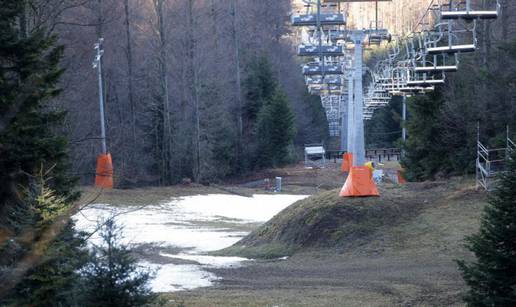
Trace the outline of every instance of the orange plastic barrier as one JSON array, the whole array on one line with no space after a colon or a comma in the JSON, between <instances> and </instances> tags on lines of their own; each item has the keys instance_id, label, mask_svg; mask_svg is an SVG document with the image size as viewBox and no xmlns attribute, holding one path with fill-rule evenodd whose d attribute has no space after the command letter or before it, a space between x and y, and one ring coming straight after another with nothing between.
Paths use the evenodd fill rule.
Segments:
<instances>
[{"instance_id":1,"label":"orange plastic barrier","mask_svg":"<svg viewBox=\"0 0 516 307\"><path fill-rule=\"evenodd\" d=\"M404 179L403 171L398 170L397 172L398 184L406 184L407 182L405 178Z\"/></svg>"},{"instance_id":2,"label":"orange plastic barrier","mask_svg":"<svg viewBox=\"0 0 516 307\"><path fill-rule=\"evenodd\" d=\"M342 197L354 197L375 196L379 196L378 190L371 176L371 171L369 167L365 166L355 166L351 168L351 169L347 179L339 195Z\"/></svg>"},{"instance_id":3,"label":"orange plastic barrier","mask_svg":"<svg viewBox=\"0 0 516 307\"><path fill-rule=\"evenodd\" d=\"M343 155L343 159L341 169L342 172L349 172L352 166L353 162L353 157L352 153L344 153Z\"/></svg>"},{"instance_id":4,"label":"orange plastic barrier","mask_svg":"<svg viewBox=\"0 0 516 307\"><path fill-rule=\"evenodd\" d=\"M100 188L113 189L113 167L111 154L107 154L102 154L97 157L96 175L95 182L95 186Z\"/></svg>"}]
</instances>

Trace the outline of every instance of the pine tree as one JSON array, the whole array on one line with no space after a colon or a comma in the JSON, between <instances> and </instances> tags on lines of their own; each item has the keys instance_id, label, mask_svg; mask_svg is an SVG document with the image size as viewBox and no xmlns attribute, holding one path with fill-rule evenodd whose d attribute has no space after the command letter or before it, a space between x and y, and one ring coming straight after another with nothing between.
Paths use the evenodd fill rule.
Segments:
<instances>
[{"instance_id":1,"label":"pine tree","mask_svg":"<svg viewBox=\"0 0 516 307\"><path fill-rule=\"evenodd\" d=\"M103 306L107 307L124 306L142 306L150 302L155 298L149 288L148 283L151 277L150 273L141 270L137 264L136 260L131 256L131 251L125 246L121 244L121 229L117 226L111 217L101 226L100 235L102 239L102 244L93 248L90 260L83 270L85 290L85 300L82 306Z\"/></svg>"},{"instance_id":2,"label":"pine tree","mask_svg":"<svg viewBox=\"0 0 516 307\"><path fill-rule=\"evenodd\" d=\"M390 102L389 105L384 108L379 109L375 111L371 120L365 121L365 130L366 148L389 148L396 147L399 139L401 138L402 122L402 99L398 96L394 96Z\"/></svg>"},{"instance_id":3,"label":"pine tree","mask_svg":"<svg viewBox=\"0 0 516 307\"><path fill-rule=\"evenodd\" d=\"M264 106L270 102L278 84L273 72L272 66L267 58L263 56L259 56L252 59L248 66L248 70L247 77L244 81L244 90L243 121L244 126L243 145L243 155L240 170L244 172L254 169L258 167L263 167L265 161L261 161L258 153L261 149L259 148L260 144L257 134L257 127L260 115L263 111ZM267 166L271 163L265 163Z\"/></svg>"},{"instance_id":4,"label":"pine tree","mask_svg":"<svg viewBox=\"0 0 516 307\"><path fill-rule=\"evenodd\" d=\"M78 195L71 193L76 180L67 175L68 166L67 157L67 144L64 138L56 135L53 129L64 120L65 113L53 110L49 107L49 101L60 93L58 81L64 71L58 66L63 53L63 47L56 45L56 37L47 35L43 29L27 29L25 25L27 19L25 7L27 1L5 0L0 7L0 170L0 192L1 206L14 199L19 185L27 187L35 174L42 169L49 170L50 187L61 196L66 196L68 201Z\"/></svg>"},{"instance_id":5,"label":"pine tree","mask_svg":"<svg viewBox=\"0 0 516 307\"><path fill-rule=\"evenodd\" d=\"M256 58L251 61L248 71L248 76L244 82L245 92L244 119L250 124L254 123L263 105L268 101L270 101L274 93L278 83L273 73L272 67L269 61L266 57L262 56Z\"/></svg>"},{"instance_id":6,"label":"pine tree","mask_svg":"<svg viewBox=\"0 0 516 307\"><path fill-rule=\"evenodd\" d=\"M405 174L408 179L417 181L422 180L433 179L438 172L446 173L450 170L446 169L449 164L447 160L449 148L442 144L441 140L442 124L439 117L444 100L439 89L432 93L422 96L411 98L407 104L411 117L407 124L407 128L409 137L404 147L405 155L401 162L406 171Z\"/></svg>"},{"instance_id":7,"label":"pine tree","mask_svg":"<svg viewBox=\"0 0 516 307\"><path fill-rule=\"evenodd\" d=\"M488 206L484 210L480 229L478 233L467 238L467 248L475 254L477 261L470 263L459 261L458 265L469 288L465 299L469 306L516 306L516 152L508 162L508 171L501 175L500 181L496 189L490 197Z\"/></svg>"},{"instance_id":8,"label":"pine tree","mask_svg":"<svg viewBox=\"0 0 516 307\"><path fill-rule=\"evenodd\" d=\"M76 233L73 228L73 222L69 222L59 236L57 236L41 260L41 263L30 270L22 281L11 291L11 295L4 300L6 301L0 301L0 305L24 306L28 305L35 306L79 306L82 299L81 277L78 270L86 263L88 256L86 249L86 242L84 233Z\"/></svg>"},{"instance_id":9,"label":"pine tree","mask_svg":"<svg viewBox=\"0 0 516 307\"><path fill-rule=\"evenodd\" d=\"M262 107L258 117L257 131L256 135L258 143L258 165L262 167L281 166L293 160L289 151L293 144L293 140L296 133L294 122L294 116L289 105L288 99L281 89L277 87L270 101Z\"/></svg>"},{"instance_id":10,"label":"pine tree","mask_svg":"<svg viewBox=\"0 0 516 307\"><path fill-rule=\"evenodd\" d=\"M312 95L304 87L303 90L302 100L304 104L304 107L301 112L297 112L296 116L304 117L307 121L300 120L298 121L296 142L301 144L327 142L329 138L329 127L325 111L322 105L320 96Z\"/></svg>"}]
</instances>

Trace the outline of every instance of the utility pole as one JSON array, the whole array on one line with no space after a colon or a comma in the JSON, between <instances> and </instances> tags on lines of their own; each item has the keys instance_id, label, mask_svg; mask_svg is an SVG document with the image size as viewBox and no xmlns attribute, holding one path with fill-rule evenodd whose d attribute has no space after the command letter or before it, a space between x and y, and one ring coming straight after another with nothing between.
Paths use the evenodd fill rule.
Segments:
<instances>
[{"instance_id":1,"label":"utility pole","mask_svg":"<svg viewBox=\"0 0 516 307\"><path fill-rule=\"evenodd\" d=\"M104 38L99 38L98 42L93 46L96 51L96 55L93 62L93 68L97 69L98 77L98 91L100 115L101 137L102 153L97 158L97 162L95 184L96 187L109 189L113 188L113 166L111 154L109 154L107 150L106 139L105 118L104 111L104 99L102 75L102 58L104 51L102 45Z\"/></svg>"},{"instance_id":2,"label":"utility pole","mask_svg":"<svg viewBox=\"0 0 516 307\"><path fill-rule=\"evenodd\" d=\"M101 136L102 154L106 154L107 152L106 138L105 123L104 105L103 92L102 69L102 58L104 51L102 45L104 38L99 38L98 42L93 46L96 51L96 55L93 64L93 68L97 68L98 78L98 90L99 102L100 114Z\"/></svg>"}]
</instances>

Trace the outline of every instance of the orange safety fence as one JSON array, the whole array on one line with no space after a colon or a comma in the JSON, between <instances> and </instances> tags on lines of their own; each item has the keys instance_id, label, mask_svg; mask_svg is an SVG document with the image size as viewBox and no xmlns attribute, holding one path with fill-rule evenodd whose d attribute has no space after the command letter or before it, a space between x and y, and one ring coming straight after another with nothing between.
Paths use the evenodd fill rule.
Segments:
<instances>
[{"instance_id":1,"label":"orange safety fence","mask_svg":"<svg viewBox=\"0 0 516 307\"><path fill-rule=\"evenodd\" d=\"M343 155L343 159L341 167L341 171L344 172L342 173L349 172L353 164L353 157L352 153L344 153Z\"/></svg>"},{"instance_id":2,"label":"orange safety fence","mask_svg":"<svg viewBox=\"0 0 516 307\"><path fill-rule=\"evenodd\" d=\"M342 197L354 197L375 196L379 196L378 190L371 176L371 169L366 166L353 166L339 195Z\"/></svg>"},{"instance_id":3,"label":"orange safety fence","mask_svg":"<svg viewBox=\"0 0 516 307\"><path fill-rule=\"evenodd\" d=\"M113 189L113 167L111 153L106 154L100 154L97 158L96 175L95 182L95 186L100 188Z\"/></svg>"}]
</instances>

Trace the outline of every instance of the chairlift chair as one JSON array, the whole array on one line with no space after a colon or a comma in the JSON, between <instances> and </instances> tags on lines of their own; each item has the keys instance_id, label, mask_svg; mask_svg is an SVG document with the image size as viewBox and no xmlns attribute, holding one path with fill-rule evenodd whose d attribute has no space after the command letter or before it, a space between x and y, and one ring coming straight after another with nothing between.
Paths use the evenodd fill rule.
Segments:
<instances>
[{"instance_id":1,"label":"chairlift chair","mask_svg":"<svg viewBox=\"0 0 516 307\"><path fill-rule=\"evenodd\" d=\"M367 109L363 111L363 115L366 116L372 116L374 112L374 110L368 109Z\"/></svg>"},{"instance_id":2,"label":"chairlift chair","mask_svg":"<svg viewBox=\"0 0 516 307\"><path fill-rule=\"evenodd\" d=\"M318 14L314 14L292 15L292 26L319 26L317 25L324 26L335 26L346 25L346 19L344 14L336 13L326 13L322 14L319 14L321 20L318 20Z\"/></svg>"},{"instance_id":3,"label":"chairlift chair","mask_svg":"<svg viewBox=\"0 0 516 307\"><path fill-rule=\"evenodd\" d=\"M348 41L350 38L349 32L347 31L342 30L338 29L340 30L329 30L328 36L330 40L334 42L341 41Z\"/></svg>"},{"instance_id":4,"label":"chairlift chair","mask_svg":"<svg viewBox=\"0 0 516 307\"><path fill-rule=\"evenodd\" d=\"M369 45L379 45L384 41L391 42L392 40L392 36L388 31L387 29L370 29L368 35L368 39Z\"/></svg>"},{"instance_id":5,"label":"chairlift chair","mask_svg":"<svg viewBox=\"0 0 516 307\"><path fill-rule=\"evenodd\" d=\"M320 76L314 76L306 77L306 81L305 79L307 85L320 85L324 84L329 85L337 85L341 86L342 84L342 79L340 76L334 75L329 75L324 77Z\"/></svg>"},{"instance_id":6,"label":"chairlift chair","mask_svg":"<svg viewBox=\"0 0 516 307\"><path fill-rule=\"evenodd\" d=\"M441 6L441 19L446 20L451 20L462 19L470 21L470 20L479 19L485 20L488 19L497 19L500 13L501 9L501 5L499 0L496 0L496 5L494 9L488 10L479 10L472 8L472 0L450 0L449 3Z\"/></svg>"},{"instance_id":7,"label":"chairlift chair","mask_svg":"<svg viewBox=\"0 0 516 307\"><path fill-rule=\"evenodd\" d=\"M323 66L322 63L318 62L313 62L307 64L303 66L303 74L306 76L323 75L341 75L344 73L342 65L337 62L335 62L325 63L324 68L323 70Z\"/></svg>"},{"instance_id":8,"label":"chairlift chair","mask_svg":"<svg viewBox=\"0 0 516 307\"><path fill-rule=\"evenodd\" d=\"M476 51L477 47L476 20L473 20L471 29L468 29L466 25L465 25L464 29L458 30L453 29L453 20L449 20L444 23L439 23L435 26L439 31L432 32L428 32L426 37L425 46L426 53L429 55L442 54L467 53ZM456 42L461 34L464 34L471 37L471 43L463 43L461 44ZM446 32L442 29L446 29Z\"/></svg>"},{"instance_id":9,"label":"chairlift chair","mask_svg":"<svg viewBox=\"0 0 516 307\"><path fill-rule=\"evenodd\" d=\"M456 72L458 69L458 53L451 55L446 53L430 55L427 55L422 44L421 35L416 35L407 39L405 46L407 59L412 62L413 70L417 73L428 73L451 72ZM453 56L454 61L453 63L449 61L450 56Z\"/></svg>"},{"instance_id":10,"label":"chairlift chair","mask_svg":"<svg viewBox=\"0 0 516 307\"><path fill-rule=\"evenodd\" d=\"M342 91L342 87L337 85L323 84L310 84L309 86L308 84L308 89L311 90L321 93L328 92L340 92Z\"/></svg>"},{"instance_id":11,"label":"chairlift chair","mask_svg":"<svg viewBox=\"0 0 516 307\"><path fill-rule=\"evenodd\" d=\"M344 51L343 46L335 45L324 45L320 46L312 45L300 45L298 48L298 55L301 56L311 56L315 57L320 56L344 56Z\"/></svg>"},{"instance_id":12,"label":"chairlift chair","mask_svg":"<svg viewBox=\"0 0 516 307\"><path fill-rule=\"evenodd\" d=\"M434 86L423 87L417 86L404 86L396 89L390 90L389 93L394 96L405 96L421 94L426 94L435 90Z\"/></svg>"},{"instance_id":13,"label":"chairlift chair","mask_svg":"<svg viewBox=\"0 0 516 307\"><path fill-rule=\"evenodd\" d=\"M408 79L405 84L408 86L419 87L425 87L437 85L441 85L445 83L445 76L444 72L440 72L440 76L433 74L422 73L422 74L409 70L408 75Z\"/></svg>"},{"instance_id":14,"label":"chairlift chair","mask_svg":"<svg viewBox=\"0 0 516 307\"><path fill-rule=\"evenodd\" d=\"M384 101L370 100L366 100L364 103L365 106L374 108L377 107L381 107L385 106L389 104L389 101Z\"/></svg>"},{"instance_id":15,"label":"chairlift chair","mask_svg":"<svg viewBox=\"0 0 516 307\"><path fill-rule=\"evenodd\" d=\"M382 96L376 95L371 95L373 96L369 96L368 100L372 102L381 103L385 102L388 103L389 103L392 97L389 95L380 95Z\"/></svg>"},{"instance_id":16,"label":"chairlift chair","mask_svg":"<svg viewBox=\"0 0 516 307\"><path fill-rule=\"evenodd\" d=\"M448 59L451 55L445 54L437 55L439 54L432 55L430 60L426 60L425 56L420 63L415 63L414 68L414 72L419 73L428 73L451 72L457 72L459 63L458 54L456 53L452 55L454 59L454 63L449 63ZM418 64L422 64L422 66L418 66Z\"/></svg>"}]
</instances>

